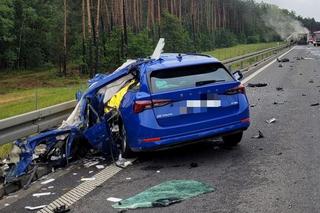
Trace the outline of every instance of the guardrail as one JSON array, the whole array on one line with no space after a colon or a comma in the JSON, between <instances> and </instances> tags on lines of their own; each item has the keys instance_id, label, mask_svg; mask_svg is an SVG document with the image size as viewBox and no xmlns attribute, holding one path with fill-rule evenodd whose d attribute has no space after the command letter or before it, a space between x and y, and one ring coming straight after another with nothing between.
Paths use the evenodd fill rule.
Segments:
<instances>
[{"instance_id":1,"label":"guardrail","mask_svg":"<svg viewBox=\"0 0 320 213\"><path fill-rule=\"evenodd\" d=\"M42 131L49 129L58 125L65 119L66 119L76 105L76 101L70 101L64 103L53 106L35 111L12 117L6 119L0 120L0 145L8 143L20 138L35 134ZM240 63L249 59L265 55L271 53L275 54L289 47L288 45L283 45L281 46L267 49L252 53L222 61L226 66L230 67L234 64Z\"/></svg>"}]
</instances>

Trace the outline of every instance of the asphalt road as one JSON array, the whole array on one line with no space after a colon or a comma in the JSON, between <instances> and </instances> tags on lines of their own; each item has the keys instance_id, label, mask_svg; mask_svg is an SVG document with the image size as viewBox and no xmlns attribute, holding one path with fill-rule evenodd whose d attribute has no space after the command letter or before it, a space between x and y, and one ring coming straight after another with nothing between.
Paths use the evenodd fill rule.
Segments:
<instances>
[{"instance_id":1,"label":"asphalt road","mask_svg":"<svg viewBox=\"0 0 320 213\"><path fill-rule=\"evenodd\" d=\"M126 198L134 195L148 188L168 180L181 179L188 179L200 181L215 187L215 192L199 196L168 207L147 209L132 210L128 212L252 212L319 212L320 198L320 106L310 106L320 101L320 48L298 46L285 56L291 60L287 63L282 63L283 67L279 67L279 63L274 63L247 83L268 83L268 87L258 88L247 88L247 93L252 106L251 111L252 124L249 130L245 132L244 138L238 147L231 149L222 149L217 141L204 141L200 143L177 149L165 151L141 154L135 163L112 178L71 207L71 212L81 212L85 213L94 212L118 212L110 206L114 203L107 201L108 197ZM1 210L1 212L25 212L23 206L31 203L40 205L40 201L36 202L29 195L22 199ZM266 137L262 139L253 139L252 136L257 135L259 129ZM276 123L268 124L264 121L276 117ZM190 163L197 163L198 167L191 168ZM278 87L282 87L284 91L277 91ZM295 57L305 57L300 61ZM132 180L127 180L128 176Z\"/></svg>"}]
</instances>

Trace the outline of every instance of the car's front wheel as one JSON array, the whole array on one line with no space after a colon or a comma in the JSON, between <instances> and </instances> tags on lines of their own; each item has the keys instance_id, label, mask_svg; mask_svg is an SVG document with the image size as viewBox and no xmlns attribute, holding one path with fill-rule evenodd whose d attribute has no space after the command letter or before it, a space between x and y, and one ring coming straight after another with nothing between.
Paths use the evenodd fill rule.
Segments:
<instances>
[{"instance_id":1,"label":"car's front wheel","mask_svg":"<svg viewBox=\"0 0 320 213\"><path fill-rule=\"evenodd\" d=\"M237 132L239 133L235 133L221 137L223 138L224 145L228 147L233 147L238 145L241 141L243 134L243 132Z\"/></svg>"},{"instance_id":2,"label":"car's front wheel","mask_svg":"<svg viewBox=\"0 0 320 213\"><path fill-rule=\"evenodd\" d=\"M127 158L132 157L133 155L133 153L130 148L128 144L127 136L125 128L123 124L121 126L121 139L120 144L122 157Z\"/></svg>"}]
</instances>

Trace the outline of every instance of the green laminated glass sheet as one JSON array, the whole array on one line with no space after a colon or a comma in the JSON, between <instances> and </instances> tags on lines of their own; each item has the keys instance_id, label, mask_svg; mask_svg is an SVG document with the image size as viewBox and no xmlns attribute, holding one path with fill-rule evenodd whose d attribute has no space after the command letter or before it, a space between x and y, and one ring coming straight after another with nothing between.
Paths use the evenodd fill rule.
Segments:
<instances>
[{"instance_id":1,"label":"green laminated glass sheet","mask_svg":"<svg viewBox=\"0 0 320 213\"><path fill-rule=\"evenodd\" d=\"M191 180L173 180L171 181L167 181L165 182L150 188L134 196L127 199L121 201L113 205L114 208L121 209L135 209L140 208L161 207L168 206L168 205L180 202L186 199L206 193L213 192L214 188L206 184L197 181Z\"/></svg>"}]
</instances>

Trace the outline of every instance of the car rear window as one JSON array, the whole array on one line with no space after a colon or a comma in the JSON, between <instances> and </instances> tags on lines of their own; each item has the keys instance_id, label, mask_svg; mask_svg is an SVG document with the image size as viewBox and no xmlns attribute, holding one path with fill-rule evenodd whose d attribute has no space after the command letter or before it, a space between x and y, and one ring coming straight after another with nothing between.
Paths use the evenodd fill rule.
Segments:
<instances>
[{"instance_id":1,"label":"car rear window","mask_svg":"<svg viewBox=\"0 0 320 213\"><path fill-rule=\"evenodd\" d=\"M170 91L201 86L217 83L225 82L230 81L234 81L233 77L230 74L221 64L216 63L214 64L209 64L190 66L168 69L153 71L150 75L151 92L154 93Z\"/></svg>"}]
</instances>

